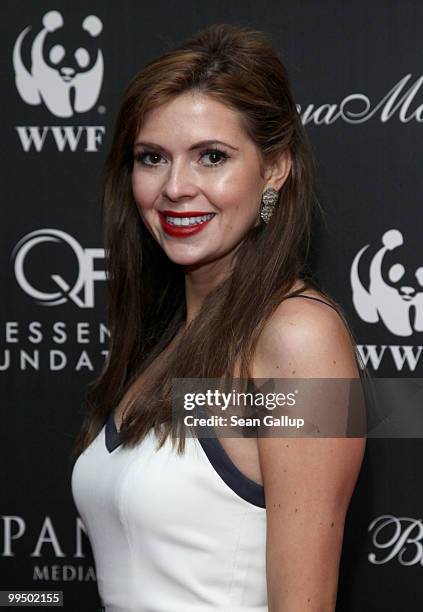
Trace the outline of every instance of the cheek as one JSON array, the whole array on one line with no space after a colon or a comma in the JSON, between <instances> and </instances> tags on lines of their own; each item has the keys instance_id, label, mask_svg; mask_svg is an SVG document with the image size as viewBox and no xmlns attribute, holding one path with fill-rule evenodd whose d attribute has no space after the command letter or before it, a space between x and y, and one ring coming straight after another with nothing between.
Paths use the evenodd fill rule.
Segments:
<instances>
[{"instance_id":1,"label":"cheek","mask_svg":"<svg viewBox=\"0 0 423 612\"><path fill-rule=\"evenodd\" d=\"M221 202L223 207L228 211L241 212L248 216L256 211L260 202L261 194L262 181L257 163L253 160L242 160L239 164L231 168L231 172L214 181L212 188L217 197L217 201Z\"/></svg>"},{"instance_id":2,"label":"cheek","mask_svg":"<svg viewBox=\"0 0 423 612\"><path fill-rule=\"evenodd\" d=\"M132 191L135 202L139 211L145 213L152 208L154 203L155 197L155 192L153 187L148 180L142 179L141 181L140 177L133 173L132 178Z\"/></svg>"},{"instance_id":3,"label":"cheek","mask_svg":"<svg viewBox=\"0 0 423 612\"><path fill-rule=\"evenodd\" d=\"M131 183L132 185L132 191L134 199L140 218L150 233L154 236L154 232L152 223L153 209L153 205L154 199L148 189L146 189L146 185L144 181L141 182L137 177L133 175Z\"/></svg>"},{"instance_id":4,"label":"cheek","mask_svg":"<svg viewBox=\"0 0 423 612\"><path fill-rule=\"evenodd\" d=\"M260 202L261 192L261 187L257 180L250 180L244 177L235 177L229 182L225 184L223 189L214 188L214 200L218 207L220 207L230 225L242 226L247 225L254 219L257 214Z\"/></svg>"}]
</instances>

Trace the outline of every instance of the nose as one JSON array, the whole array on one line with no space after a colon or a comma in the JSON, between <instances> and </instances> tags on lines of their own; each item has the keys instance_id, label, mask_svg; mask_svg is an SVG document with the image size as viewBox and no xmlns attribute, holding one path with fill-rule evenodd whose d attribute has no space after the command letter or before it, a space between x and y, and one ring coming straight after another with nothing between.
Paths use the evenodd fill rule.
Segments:
<instances>
[{"instance_id":1,"label":"nose","mask_svg":"<svg viewBox=\"0 0 423 612\"><path fill-rule=\"evenodd\" d=\"M414 293L415 291L416 290L412 287L408 286L401 286L400 289L401 292L406 295L410 295Z\"/></svg>"},{"instance_id":2,"label":"nose","mask_svg":"<svg viewBox=\"0 0 423 612\"><path fill-rule=\"evenodd\" d=\"M169 168L166 180L163 186L163 196L172 201L177 201L184 198L191 198L198 194L198 187L194 172L188 163L181 159L172 163Z\"/></svg>"},{"instance_id":3,"label":"nose","mask_svg":"<svg viewBox=\"0 0 423 612\"><path fill-rule=\"evenodd\" d=\"M61 74L65 76L73 76L75 72L75 69L71 67L61 67L60 70Z\"/></svg>"}]
</instances>

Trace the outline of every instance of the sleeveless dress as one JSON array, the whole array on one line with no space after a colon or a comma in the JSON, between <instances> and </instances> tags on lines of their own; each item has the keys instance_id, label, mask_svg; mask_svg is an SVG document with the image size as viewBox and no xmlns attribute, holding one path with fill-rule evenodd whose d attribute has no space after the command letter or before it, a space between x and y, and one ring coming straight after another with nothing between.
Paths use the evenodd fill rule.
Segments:
<instances>
[{"instance_id":1,"label":"sleeveless dress","mask_svg":"<svg viewBox=\"0 0 423 612\"><path fill-rule=\"evenodd\" d=\"M105 612L268 612L266 578L266 509L264 487L248 478L236 467L217 438L186 437L185 453L178 456L169 438L159 451L153 430L134 448L122 448L112 412L97 436L77 459L72 469L71 482L72 495L92 547L96 570L98 591Z\"/></svg>"}]
</instances>

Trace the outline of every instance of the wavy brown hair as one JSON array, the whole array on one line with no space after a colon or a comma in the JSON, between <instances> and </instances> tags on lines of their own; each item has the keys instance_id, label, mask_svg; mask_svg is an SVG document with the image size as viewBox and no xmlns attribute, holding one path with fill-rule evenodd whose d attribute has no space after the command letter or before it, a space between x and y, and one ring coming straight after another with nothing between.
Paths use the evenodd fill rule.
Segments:
<instances>
[{"instance_id":1,"label":"wavy brown hair","mask_svg":"<svg viewBox=\"0 0 423 612\"><path fill-rule=\"evenodd\" d=\"M297 279L301 278L304 284L295 294L311 286L337 308L351 334L342 310L305 271L310 239L313 207L317 200L314 193L314 160L310 144L294 101L286 69L263 33L252 29L215 23L190 39L147 64L131 81L125 91L115 124L112 144L104 167L102 199L109 299L108 321L110 332L109 355L104 369L90 385L86 398L85 419L73 450L75 456L84 450L97 435L108 417L130 388L131 394L125 408L128 418L121 427L123 445L134 446L153 426L161 446L170 434L173 442L179 437L178 453L184 451L185 437L176 431L176 421L172 417L172 378L223 378L230 381L239 362L241 379L248 379L257 341L267 320L283 300ZM250 228L236 251L229 276L208 295L195 319L184 329L186 313L184 271L166 256L142 222L132 192L133 144L148 111L187 91L201 92L238 112L245 130L257 147L262 164L271 163L288 150L292 163L290 173L280 191L278 204L270 222ZM179 331L180 337L176 345L159 364L158 370L139 386L136 379L169 344Z\"/></svg>"}]
</instances>

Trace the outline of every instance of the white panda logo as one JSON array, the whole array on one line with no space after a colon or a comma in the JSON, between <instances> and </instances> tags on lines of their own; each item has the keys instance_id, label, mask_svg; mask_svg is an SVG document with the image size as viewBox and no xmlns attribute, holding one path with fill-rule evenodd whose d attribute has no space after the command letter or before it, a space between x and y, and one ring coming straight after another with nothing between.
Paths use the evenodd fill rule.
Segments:
<instances>
[{"instance_id":1,"label":"white panda logo","mask_svg":"<svg viewBox=\"0 0 423 612\"><path fill-rule=\"evenodd\" d=\"M70 51L64 47L59 38L60 32L56 35L56 31L63 27L64 21L60 12L53 10L44 15L42 21L43 27L34 39L31 50L31 72L27 69L22 60L22 43L31 26L27 26L19 35L13 48L13 62L16 86L21 98L29 105L40 105L43 101L49 111L58 117L66 118L90 110L98 100L103 78L104 65L102 51L95 44L93 50L93 40L102 32L103 26L101 20L95 15L86 16L82 23L82 30L87 39L86 44ZM52 39L50 45L46 45L47 36Z\"/></svg>"},{"instance_id":2,"label":"white panda logo","mask_svg":"<svg viewBox=\"0 0 423 612\"><path fill-rule=\"evenodd\" d=\"M408 268L398 261L401 257L399 248L404 244L402 233L396 229L392 229L385 232L382 237L382 246L375 254L370 264L369 275L369 289L367 290L359 278L359 263L363 253L368 249L370 245L366 245L359 250L352 263L350 279L353 293L353 303L356 310L361 319L369 323L377 323L380 319L392 334L404 337L423 331L423 266L413 267L411 273L407 272ZM416 252L410 252L407 258L408 263L412 262Z\"/></svg>"}]
</instances>

